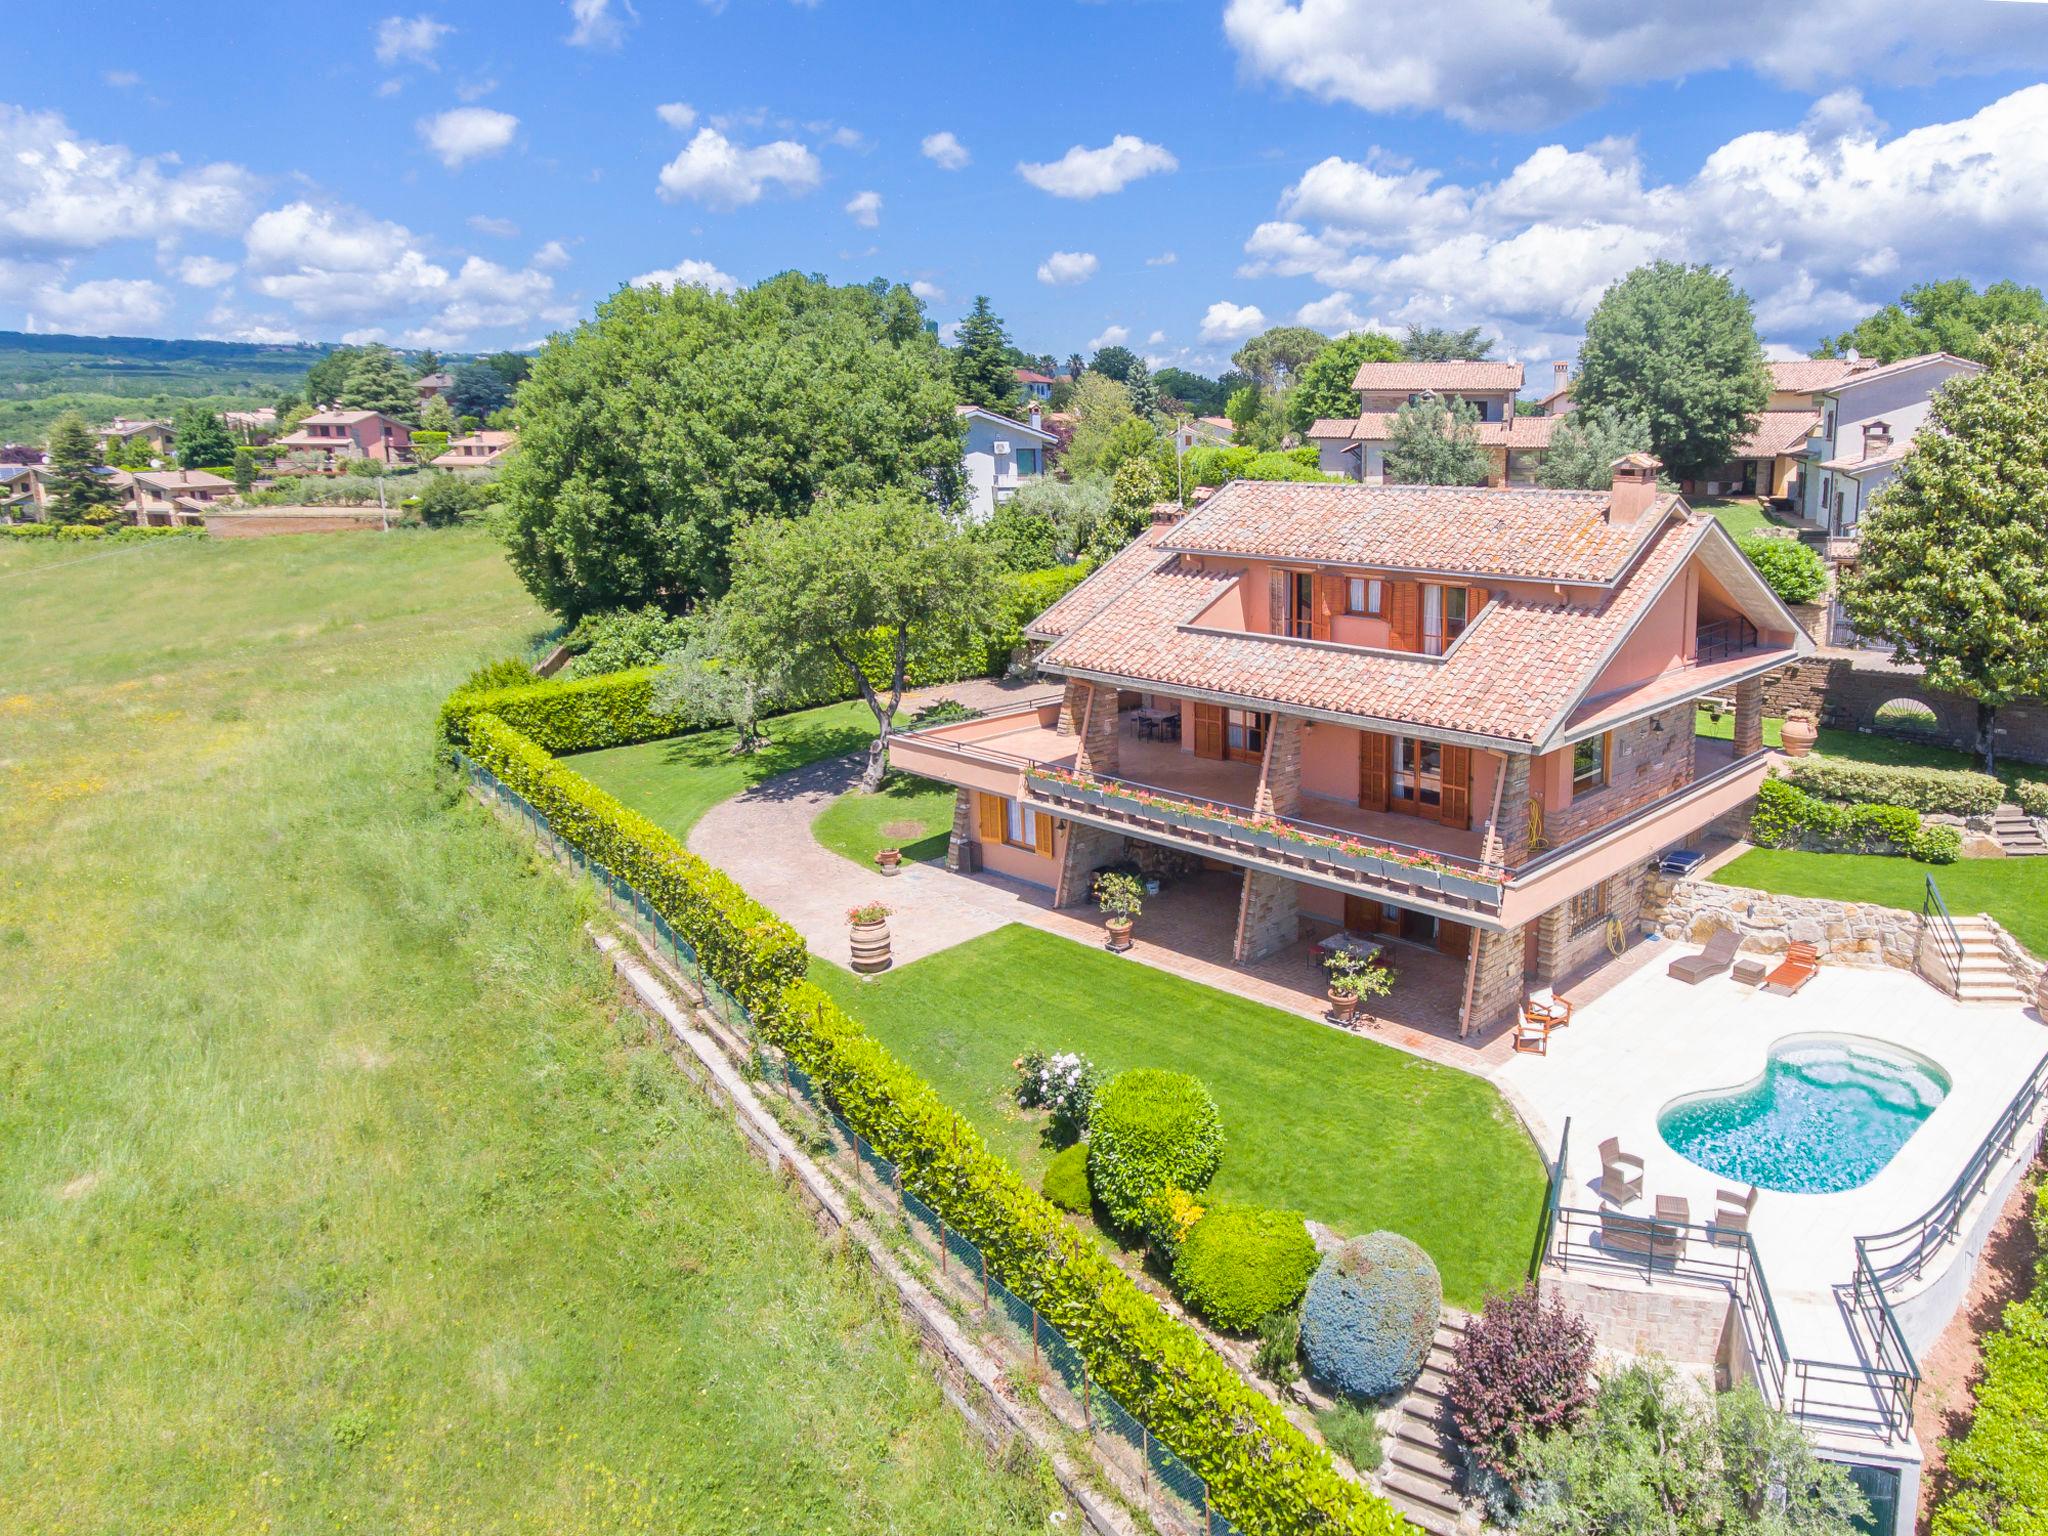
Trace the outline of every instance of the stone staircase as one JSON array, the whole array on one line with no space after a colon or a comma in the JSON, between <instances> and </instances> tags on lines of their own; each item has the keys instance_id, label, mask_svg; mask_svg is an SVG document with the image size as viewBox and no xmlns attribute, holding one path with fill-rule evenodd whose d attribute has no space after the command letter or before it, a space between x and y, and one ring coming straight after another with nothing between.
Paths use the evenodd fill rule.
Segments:
<instances>
[{"instance_id":1,"label":"stone staircase","mask_svg":"<svg viewBox=\"0 0 2048 1536\"><path fill-rule=\"evenodd\" d=\"M1962 946L1962 958L1956 974L1956 995L1959 1001L2024 1007L2031 999L2021 986L1988 920L1981 916L1956 916L1954 924Z\"/></svg>"},{"instance_id":2,"label":"stone staircase","mask_svg":"<svg viewBox=\"0 0 2048 1536\"><path fill-rule=\"evenodd\" d=\"M1396 1405L1383 1437L1385 1457L1377 1477L1382 1490L1406 1520L1434 1536L1454 1536L1478 1530L1478 1519L1456 1490L1455 1452L1446 1394L1454 1349L1467 1321L1464 1315L1447 1311L1439 1325L1423 1371L1407 1395Z\"/></svg>"},{"instance_id":3,"label":"stone staircase","mask_svg":"<svg viewBox=\"0 0 2048 1536\"><path fill-rule=\"evenodd\" d=\"M2009 804L2000 807L1993 817L1992 835L2007 857L2048 856L2048 840L2044 840L2038 823L2016 806Z\"/></svg>"}]
</instances>

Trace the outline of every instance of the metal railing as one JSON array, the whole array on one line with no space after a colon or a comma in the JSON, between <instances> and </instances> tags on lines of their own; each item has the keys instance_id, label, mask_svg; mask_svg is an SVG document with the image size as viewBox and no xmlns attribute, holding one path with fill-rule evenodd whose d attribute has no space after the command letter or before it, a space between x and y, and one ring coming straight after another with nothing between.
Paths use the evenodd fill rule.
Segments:
<instances>
[{"instance_id":1,"label":"metal railing","mask_svg":"<svg viewBox=\"0 0 2048 1536\"><path fill-rule=\"evenodd\" d=\"M1708 623L1697 628L1695 638L1695 658L1698 663L1706 664L1727 659L1758 649L1759 637L1756 628L1746 617L1738 617Z\"/></svg>"},{"instance_id":2,"label":"metal railing","mask_svg":"<svg viewBox=\"0 0 2048 1536\"><path fill-rule=\"evenodd\" d=\"M1950 969L1949 992L1954 994L1960 991L1961 969L1964 953L1960 934L1932 875L1924 876L1924 888L1922 914L1941 954Z\"/></svg>"}]
</instances>

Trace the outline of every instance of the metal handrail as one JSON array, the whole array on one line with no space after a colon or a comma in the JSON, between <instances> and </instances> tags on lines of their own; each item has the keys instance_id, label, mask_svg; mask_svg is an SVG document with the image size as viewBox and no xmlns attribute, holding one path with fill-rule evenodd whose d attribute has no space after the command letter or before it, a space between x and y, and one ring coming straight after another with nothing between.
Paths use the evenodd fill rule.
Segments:
<instances>
[{"instance_id":1,"label":"metal handrail","mask_svg":"<svg viewBox=\"0 0 2048 1536\"><path fill-rule=\"evenodd\" d=\"M1948 910L1933 876L1929 874L1924 877L1922 916L1932 924L1937 944L1954 969L1954 991L1960 987L1960 969L1964 953L1960 934Z\"/></svg>"},{"instance_id":2,"label":"metal handrail","mask_svg":"<svg viewBox=\"0 0 2048 1536\"><path fill-rule=\"evenodd\" d=\"M1550 1240L1556 1228L1566 1173L1571 1123L1571 1118L1567 1115L1562 1129L1557 1155L1549 1170L1543 1210L1539 1220L1539 1227L1531 1258L1529 1277L1531 1282L1539 1282L1541 1268L1547 1256Z\"/></svg>"},{"instance_id":3,"label":"metal handrail","mask_svg":"<svg viewBox=\"0 0 2048 1536\"><path fill-rule=\"evenodd\" d=\"M1712 660L1721 660L1757 649L1760 638L1754 624L1745 618L1737 617L1712 622L1697 629L1695 635L1695 660L1702 663Z\"/></svg>"}]
</instances>

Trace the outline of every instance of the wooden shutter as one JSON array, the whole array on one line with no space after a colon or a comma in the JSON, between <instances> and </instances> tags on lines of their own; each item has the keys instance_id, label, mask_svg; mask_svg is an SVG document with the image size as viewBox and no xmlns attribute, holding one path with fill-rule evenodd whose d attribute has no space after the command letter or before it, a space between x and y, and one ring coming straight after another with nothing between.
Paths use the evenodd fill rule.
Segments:
<instances>
[{"instance_id":1,"label":"wooden shutter","mask_svg":"<svg viewBox=\"0 0 2048 1536\"><path fill-rule=\"evenodd\" d=\"M1314 605L1312 638L1327 641L1331 639L1333 615L1344 610L1342 577L1334 572L1318 571L1314 579Z\"/></svg>"},{"instance_id":2,"label":"wooden shutter","mask_svg":"<svg viewBox=\"0 0 2048 1536\"><path fill-rule=\"evenodd\" d=\"M1035 851L1039 856L1049 858L1054 854L1054 827L1053 818L1040 811L1034 814Z\"/></svg>"},{"instance_id":3,"label":"wooden shutter","mask_svg":"<svg viewBox=\"0 0 2048 1536\"><path fill-rule=\"evenodd\" d=\"M1444 954L1463 958L1469 954L1472 931L1468 925L1448 920L1440 920L1437 929L1437 949Z\"/></svg>"},{"instance_id":4,"label":"wooden shutter","mask_svg":"<svg viewBox=\"0 0 2048 1536\"><path fill-rule=\"evenodd\" d=\"M979 793L979 830L981 840L986 844L1001 844L1006 838L1006 806L1003 797Z\"/></svg>"},{"instance_id":5,"label":"wooden shutter","mask_svg":"<svg viewBox=\"0 0 2048 1536\"><path fill-rule=\"evenodd\" d=\"M1275 567L1269 574L1269 630L1272 634L1287 634L1288 612L1288 573Z\"/></svg>"},{"instance_id":6,"label":"wooden shutter","mask_svg":"<svg viewBox=\"0 0 2048 1536\"><path fill-rule=\"evenodd\" d=\"M1379 930L1381 919L1380 904L1374 899L1345 895L1343 909L1345 930L1368 935Z\"/></svg>"},{"instance_id":7,"label":"wooden shutter","mask_svg":"<svg viewBox=\"0 0 2048 1536\"><path fill-rule=\"evenodd\" d=\"M1383 732L1360 731L1359 804L1363 810L1387 811L1391 790L1392 752L1392 738Z\"/></svg>"},{"instance_id":8,"label":"wooden shutter","mask_svg":"<svg viewBox=\"0 0 2048 1536\"><path fill-rule=\"evenodd\" d=\"M1483 587L1467 587L1467 627L1477 618L1479 613L1490 599L1490 590Z\"/></svg>"},{"instance_id":9,"label":"wooden shutter","mask_svg":"<svg viewBox=\"0 0 2048 1536\"><path fill-rule=\"evenodd\" d=\"M1421 647L1421 603L1419 583L1411 581L1394 581L1389 584L1388 598L1390 611L1391 645L1398 650L1419 651Z\"/></svg>"},{"instance_id":10,"label":"wooden shutter","mask_svg":"<svg viewBox=\"0 0 2048 1536\"><path fill-rule=\"evenodd\" d=\"M1220 760L1225 756L1224 711L1221 706L1197 701L1193 703L1194 723L1193 752L1196 757Z\"/></svg>"},{"instance_id":11,"label":"wooden shutter","mask_svg":"<svg viewBox=\"0 0 2048 1536\"><path fill-rule=\"evenodd\" d=\"M1440 769L1441 777L1441 798L1439 819L1443 824L1460 828L1470 828L1471 750L1465 746L1445 744L1441 749Z\"/></svg>"}]
</instances>

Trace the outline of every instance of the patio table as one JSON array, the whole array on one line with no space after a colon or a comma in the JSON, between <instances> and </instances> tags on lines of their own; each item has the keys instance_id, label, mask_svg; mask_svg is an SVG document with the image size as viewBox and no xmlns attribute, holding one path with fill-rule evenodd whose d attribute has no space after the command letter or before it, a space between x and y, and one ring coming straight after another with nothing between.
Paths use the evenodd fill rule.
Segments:
<instances>
[{"instance_id":1,"label":"patio table","mask_svg":"<svg viewBox=\"0 0 2048 1536\"><path fill-rule=\"evenodd\" d=\"M1384 946L1372 940L1361 938L1348 932L1341 931L1332 934L1317 942L1314 949L1325 954L1348 953L1368 963L1378 960L1384 951ZM1318 959L1316 963L1320 966L1322 960Z\"/></svg>"},{"instance_id":2,"label":"patio table","mask_svg":"<svg viewBox=\"0 0 2048 1536\"><path fill-rule=\"evenodd\" d=\"M1149 739L1160 733L1177 733L1179 716L1177 711L1148 708L1138 708L1129 712L1140 737Z\"/></svg>"}]
</instances>

